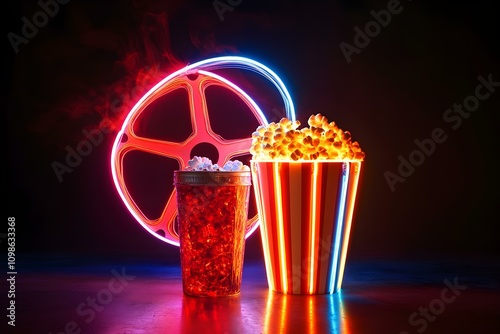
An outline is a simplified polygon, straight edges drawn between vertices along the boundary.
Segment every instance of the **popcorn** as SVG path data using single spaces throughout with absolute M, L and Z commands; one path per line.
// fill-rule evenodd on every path
M 249 170 L 249 168 L 248 166 L 244 166 L 242 162 L 238 160 L 234 160 L 236 161 L 229 161 L 225 163 L 221 170 L 224 171 L 232 171 Z
M 194 156 L 193 159 L 189 160 L 188 162 L 188 166 L 186 166 L 186 170 L 191 170 L 195 171 L 195 170 L 199 171 L 204 170 L 212 170 L 213 166 L 211 160 L 205 157 Z
M 348 160 L 362 161 L 365 155 L 357 141 L 352 141 L 351 133 L 348 131 L 344 131 L 337 126 L 335 122 L 329 122 L 326 117 L 318 113 L 309 117 L 308 122 L 309 127 L 305 127 L 299 130 L 300 122 L 283 118 L 277 123 L 272 122 L 266 126 L 260 125 L 252 135 L 252 144 L 250 152 L 253 156 L 253 160 Z
M 240 161 L 238 160 L 227 161 L 221 168 L 218 164 L 212 164 L 212 160 L 206 157 L 194 156 L 190 161 L 189 159 L 188 164 L 185 168 L 186 171 L 247 171 L 251 169 Z

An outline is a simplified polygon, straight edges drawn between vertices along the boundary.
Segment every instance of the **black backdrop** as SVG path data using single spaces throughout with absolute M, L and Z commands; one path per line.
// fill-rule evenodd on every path
M 439 2 L 416 1 L 349 1 L 312 2 L 304 1 L 94 1 L 72 0 L 48 8 L 49 14 L 44 16 L 41 4 L 35 1 L 17 1 L 3 4 L 6 68 L 3 103 L 7 167 L 4 173 L 5 218 L 15 215 L 17 250 L 22 252 L 72 254 L 127 255 L 148 258 L 177 259 L 177 248 L 157 240 L 136 223 L 121 201 L 112 183 L 109 165 L 109 155 L 117 130 L 128 108 L 156 81 L 180 66 L 213 56 L 237 55 L 255 58 L 281 74 L 294 99 L 298 118 L 304 123 L 311 114 L 321 113 L 351 132 L 367 154 L 363 169 L 350 246 L 350 256 L 470 256 L 484 258 L 498 255 L 496 196 L 499 180 L 495 156 L 499 154 L 497 130 L 500 95 L 500 85 L 479 89 L 479 94 L 490 94 L 482 100 L 473 99 L 481 77 L 500 83 L 497 12 L 490 1 Z M 103 119 L 110 119 L 115 127 L 69 172 L 58 179 L 53 167 L 55 161 L 64 163 L 68 147 L 75 148 L 85 137 L 83 132 L 98 128 Z M 398 174 L 399 156 L 418 158 L 416 141 L 430 138 L 436 128 L 442 129 L 445 135 L 419 166 L 391 189 L 386 178 L 387 172 Z M 448 109 L 465 101 L 472 104 L 469 118 L 443 119 Z M 247 256 L 260 258 L 260 240 L 257 232 L 247 242 Z M 394 12 L 382 27 L 369 22 L 376 20 L 371 12 L 385 10 L 389 7 Z M 282 106 L 263 97 L 262 86 L 247 88 L 262 99 L 268 113 Z M 359 37 L 355 27 L 371 29 L 369 40 Z M 40 26 L 34 30 L 27 27 L 34 21 Z

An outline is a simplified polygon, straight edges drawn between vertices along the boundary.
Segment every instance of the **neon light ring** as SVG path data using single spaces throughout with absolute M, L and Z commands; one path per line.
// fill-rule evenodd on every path
M 211 85 L 217 85 L 225 88 L 235 94 L 246 104 L 257 120 L 260 125 L 268 125 L 267 119 L 259 107 L 251 97 L 235 84 L 224 78 L 208 71 L 227 68 L 251 70 L 263 76 L 274 84 L 283 99 L 287 119 L 295 120 L 295 112 L 292 100 L 285 86 L 279 77 L 267 67 L 251 59 L 233 56 L 225 56 L 204 60 L 187 66 L 167 76 L 146 93 L 130 111 L 117 135 L 112 149 L 111 158 L 112 176 L 117 190 L 127 208 L 136 220 L 148 231 L 157 238 L 172 245 L 179 246 L 179 238 L 175 224 L 177 214 L 175 188 L 171 193 L 159 218 L 150 220 L 141 210 L 133 199 L 125 184 L 123 159 L 127 153 L 136 150 L 174 159 L 179 163 L 179 169 L 183 170 L 190 158 L 190 152 L 197 145 L 201 143 L 209 143 L 215 146 L 224 163 L 233 157 L 249 153 L 252 137 L 232 140 L 226 140 L 211 130 L 206 101 L 205 88 Z M 188 93 L 190 104 L 190 116 L 192 128 L 192 134 L 182 143 L 154 139 L 138 136 L 134 131 L 134 124 L 146 107 L 159 98 L 173 91 L 178 88 L 185 88 Z M 259 226 L 260 222 L 256 214 L 247 224 L 245 237 L 248 238 Z M 164 231 L 165 237 L 158 233 Z

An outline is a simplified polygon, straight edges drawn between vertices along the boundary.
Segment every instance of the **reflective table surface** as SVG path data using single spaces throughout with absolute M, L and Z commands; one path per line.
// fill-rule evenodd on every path
M 17 271 L 15 288 L 16 326 L 8 326 L 4 333 L 253 333 L 498 333 L 500 329 L 500 293 L 498 277 L 499 263 L 428 261 L 406 261 L 366 259 L 348 261 L 342 290 L 332 295 L 285 295 L 268 290 L 264 264 L 257 260 L 245 262 L 241 294 L 230 297 L 200 298 L 185 296 L 182 292 L 180 268 L 177 263 L 148 262 L 142 259 L 117 259 L 109 260 L 65 255 L 46 258 L 28 256 L 19 261 L 25 265 Z M 7 323 L 4 316 L 2 327 Z

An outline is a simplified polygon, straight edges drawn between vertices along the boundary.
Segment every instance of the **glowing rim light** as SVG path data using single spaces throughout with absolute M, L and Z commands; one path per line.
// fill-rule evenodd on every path
M 310 254 L 309 285 L 309 294 L 313 294 L 315 285 L 315 276 L 316 272 L 315 268 L 317 261 L 315 250 L 316 242 L 316 219 L 317 197 L 318 169 L 318 162 L 313 162 L 313 169 L 312 194 L 311 198 L 312 202 L 310 207 L 314 209 L 311 212 L 310 241 L 309 250 Z
M 340 267 L 336 285 L 335 290 L 340 291 L 341 287 L 345 270 L 345 266 L 346 258 L 349 242 L 352 219 L 354 211 L 355 202 L 359 180 L 360 177 L 356 177 L 351 187 L 352 194 L 349 198 L 349 202 L 348 204 L 349 210 L 346 214 L 346 224 L 344 227 L 344 237 L 345 242 L 341 251 L 340 258 Z M 361 167 L 360 162 L 354 166 L 355 170 L 354 172 L 359 176 Z
M 282 97 L 285 107 L 286 117 L 294 122 L 296 119 L 294 104 L 288 91 L 282 80 L 278 76 L 278 75 L 266 66 L 258 62 L 248 58 L 233 56 L 223 56 L 225 57 L 220 57 L 208 59 L 195 63 L 186 67 L 177 72 L 189 74 L 194 70 L 199 69 L 215 70 L 228 68 L 245 69 L 253 71 L 263 76 L 274 84 Z
M 347 187 L 349 178 L 348 176 L 350 173 L 350 167 L 348 163 L 343 163 L 346 168 L 343 172 L 342 178 L 341 193 L 340 197 L 341 201 L 340 203 L 338 212 L 339 212 L 338 218 L 335 224 L 335 239 L 332 245 L 334 247 L 333 254 L 333 258 L 332 269 L 329 286 L 330 286 L 329 292 L 330 294 L 334 292 L 334 285 L 335 281 L 339 276 L 343 276 L 343 273 L 337 271 L 338 267 L 340 241 L 343 228 L 344 216 L 346 204 L 346 199 Z M 341 270 L 343 271 L 343 268 Z
M 122 137 L 126 132 L 130 121 L 141 108 L 144 103 L 148 102 L 150 97 L 165 86 L 170 82 L 180 77 L 196 73 L 202 74 L 214 78 L 225 83 L 247 99 L 247 100 L 257 112 L 263 123 L 267 125 L 267 119 L 253 99 L 235 84 L 224 78 L 213 73 L 203 70 L 214 70 L 227 68 L 244 69 L 253 71 L 263 76 L 274 84 L 278 90 L 284 102 L 286 117 L 294 122 L 296 118 L 294 105 L 290 95 L 286 87 L 280 78 L 274 72 L 264 65 L 258 62 L 248 58 L 235 56 L 224 56 L 203 60 L 187 66 L 169 75 L 159 82 L 145 94 L 134 106 L 130 111 L 124 121 L 121 129 L 117 134 L 111 152 L 111 167 L 113 180 L 116 188 L 125 205 L 134 218 L 149 232 L 154 236 L 159 239 L 175 246 L 179 246 L 178 237 L 170 234 L 167 228 L 166 235 L 170 235 L 174 240 L 164 237 L 153 231 L 141 215 L 128 201 L 127 197 L 120 186 L 120 182 L 116 168 L 116 161 L 119 147 Z M 258 219 L 251 229 L 246 233 L 245 238 L 247 238 L 261 225 Z M 181 165 L 183 163 L 178 160 Z
M 276 200 L 277 208 L 276 212 L 277 218 L 279 238 L 278 240 L 279 244 L 279 257 L 281 268 L 282 273 L 281 277 L 281 281 L 282 287 L 284 291 L 288 292 L 288 281 L 287 272 L 285 242 L 284 224 L 282 212 L 283 212 L 282 203 L 283 199 L 281 191 L 281 183 L 279 177 L 274 177 L 275 188 L 276 192 L 277 202 Z M 274 171 L 275 176 L 279 175 L 279 163 L 273 165 Z
M 330 294 L 328 300 L 329 300 L 330 312 L 331 320 L 332 332 L 337 333 L 351 334 L 352 333 L 349 322 L 350 320 L 348 315 L 345 309 L 343 300 L 342 291 L 338 290 L 335 294 Z
M 275 290 L 275 284 L 273 272 L 271 262 L 270 254 L 270 250 L 267 241 L 267 233 L 265 224 L 260 224 L 261 232 L 261 237 L 263 249 L 263 253 L 265 261 L 264 260 L 266 271 L 266 275 L 268 283 L 270 290 Z M 260 191 L 260 185 L 253 183 L 258 212 L 265 212 L 261 201 L 262 197 Z M 253 166 L 252 173 L 256 173 L 257 166 Z M 259 181 L 257 176 L 253 175 L 253 179 Z

